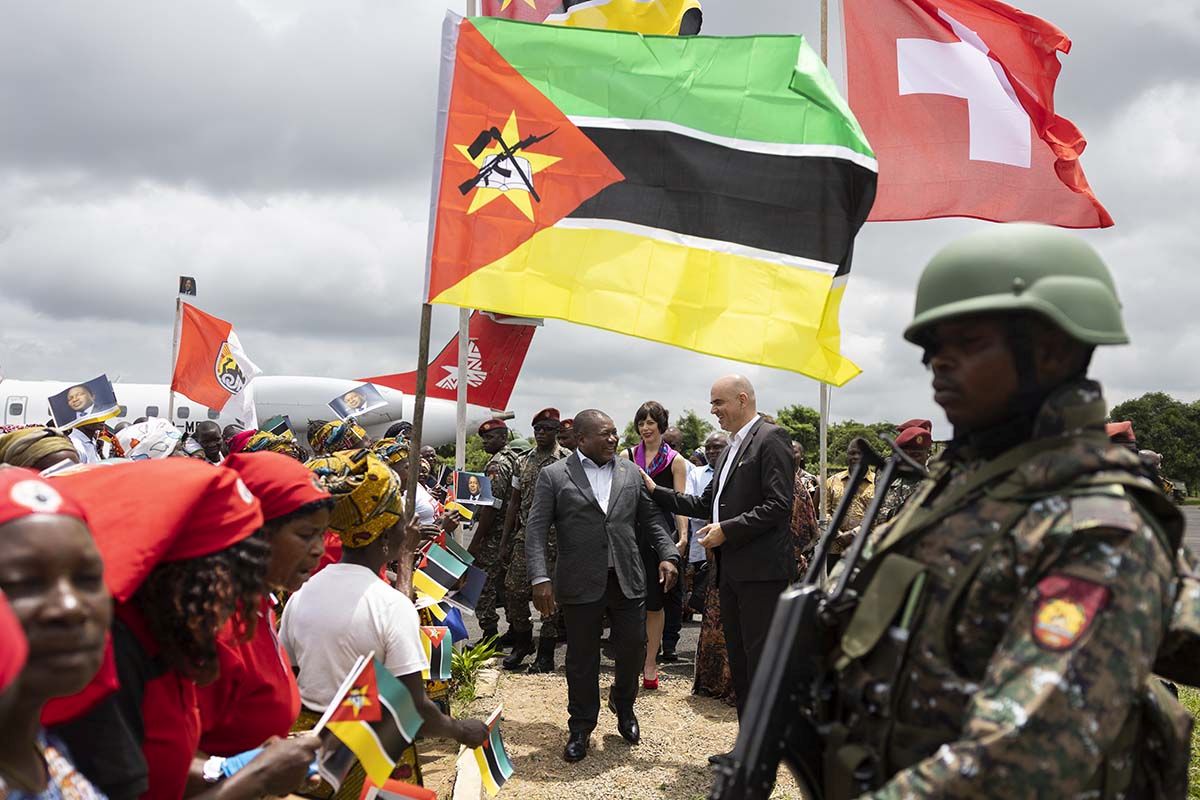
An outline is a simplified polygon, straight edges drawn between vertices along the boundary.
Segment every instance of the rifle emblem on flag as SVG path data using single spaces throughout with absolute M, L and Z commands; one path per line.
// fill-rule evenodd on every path
M 529 148 L 553 135 L 557 128 L 543 134 L 536 134 L 521 138 L 515 111 L 510 114 L 503 131 L 494 126 L 481 131 L 468 146 L 455 144 L 455 148 L 477 168 L 476 174 L 457 186 L 463 197 L 476 191 L 467 213 L 472 214 L 503 194 L 532 222 L 534 218 L 530 197 L 539 204 L 542 199 L 534 186 L 533 175 L 560 161 L 561 157 L 531 152 Z

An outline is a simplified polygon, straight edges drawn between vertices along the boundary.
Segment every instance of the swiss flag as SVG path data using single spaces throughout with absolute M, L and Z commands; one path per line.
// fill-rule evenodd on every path
M 959 216 L 998 221 L 1037 221 L 1072 228 L 1109 227 L 1114 222 L 1092 192 L 1078 160 L 1087 143 L 1075 125 L 1054 112 L 1054 90 L 1060 67 L 1057 54 L 1070 52 L 1071 40 L 1056 26 L 995 0 L 844 0 L 849 102 L 877 156 L 879 167 L 877 196 L 869 220 L 882 221 Z
M 261 372 L 245 354 L 231 323 L 201 311 L 188 303 L 183 303 L 180 340 L 171 389 L 213 410 L 224 410 L 228 406 L 233 413 L 247 425 L 257 425 L 249 383 Z

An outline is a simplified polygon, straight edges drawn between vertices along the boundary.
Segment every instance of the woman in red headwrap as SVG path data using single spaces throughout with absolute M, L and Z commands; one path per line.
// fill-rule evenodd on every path
M 236 614 L 246 636 L 253 636 L 271 549 L 260 529 L 263 521 L 260 504 L 234 471 L 188 459 L 165 459 L 95 467 L 53 479 L 86 508 L 96 544 L 105 562 L 105 581 L 116 604 L 111 636 L 120 688 L 81 715 L 56 729 L 73 749 L 80 769 L 112 799 L 178 800 L 185 795 L 190 767 L 202 734 L 195 685 L 212 681 L 218 674 L 217 632 Z M 238 773 L 204 793 L 223 798 L 246 798 L 287 793 L 302 782 L 318 746 L 315 736 L 275 742 Z M 84 694 L 76 704 L 85 708 L 96 698 Z
M 214 758 L 207 762 L 209 775 L 216 771 L 220 757 L 232 756 L 259 746 L 271 736 L 286 737 L 300 710 L 300 696 L 290 663 L 276 636 L 273 598 L 265 595 L 258 609 L 258 623 L 250 641 L 239 641 L 237 626 L 231 620 L 221 632 L 217 644 L 220 674 L 217 680 L 198 689 L 203 729 L 199 750 Z M 273 452 L 232 453 L 223 464 L 236 472 L 261 504 L 265 521 L 263 531 L 272 548 L 265 581 L 270 591 L 296 592 L 313 571 L 324 551 L 324 537 L 334 500 L 301 462 Z
M 77 692 L 91 681 L 101 665 L 112 609 L 103 581 L 103 566 L 80 506 L 57 491 L 30 469 L 0 468 L 0 574 L 0 678 L 0 795 L 10 799 L 80 800 L 101 797 L 86 779 L 78 775 L 63 744 L 40 729 L 40 715 L 48 699 Z M 6 592 L 11 600 L 11 609 L 4 599 Z

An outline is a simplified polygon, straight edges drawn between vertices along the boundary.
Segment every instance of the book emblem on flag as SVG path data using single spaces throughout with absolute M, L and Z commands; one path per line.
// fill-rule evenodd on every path
M 470 339 L 468 347 L 467 362 L 467 382 L 469 387 L 479 387 L 487 380 L 488 373 L 483 367 L 482 354 L 474 339 Z M 437 383 L 438 387 L 445 389 L 457 389 L 457 364 L 441 367 L 449 374 Z
M 465 196 L 474 192 L 467 214 L 471 214 L 503 195 L 530 221 L 535 221 L 531 200 L 540 203 L 542 199 L 534 185 L 534 175 L 562 160 L 559 156 L 533 152 L 529 148 L 553 135 L 557 129 L 541 134 L 535 134 L 521 139 L 515 111 L 509 115 L 503 131 L 494 126 L 479 132 L 470 145 L 455 144 L 455 148 L 478 169 L 477 174 L 459 185 L 459 191 Z
M 242 368 L 234 354 L 230 344 L 227 340 L 222 343 L 217 355 L 214 366 L 215 376 L 220 386 L 231 394 L 236 394 L 244 388 L 248 381 Z

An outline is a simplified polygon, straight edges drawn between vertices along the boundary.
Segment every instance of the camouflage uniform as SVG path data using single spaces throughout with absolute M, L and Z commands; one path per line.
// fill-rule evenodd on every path
M 499 616 L 496 609 L 497 599 L 497 585 L 504 580 L 506 566 L 500 562 L 499 547 L 505 512 L 505 505 L 511 494 L 511 482 L 519 457 L 516 451 L 507 446 L 491 457 L 485 469 L 489 475 L 495 474 L 492 481 L 496 512 L 488 540 L 482 547 L 477 559 L 477 566 L 486 571 L 488 575 L 476 607 L 476 615 L 481 629 L 494 630 L 499 626 Z
M 894 481 L 885 494 L 878 515 L 876 524 L 881 524 L 895 518 L 906 503 L 919 487 L 921 483 L 920 479 L 907 476 L 902 476 Z
M 851 774 L 868 775 L 869 798 L 961 798 L 1185 796 L 1190 717 L 1151 674 L 1165 641 L 1176 591 L 1175 557 L 1183 521 L 1133 453 L 1109 443 L 1103 433 L 1104 403 L 1097 384 L 1080 381 L 1057 390 L 1038 415 L 1032 438 L 988 461 L 965 445 L 946 454 L 892 524 L 872 530 L 868 557 L 852 583 L 863 599 L 848 624 L 835 657 L 838 688 L 832 731 L 826 742 L 826 798 L 836 800 L 861 794 Z
M 525 557 L 525 527 L 533 500 L 536 482 L 542 468 L 570 455 L 571 451 L 556 444 L 553 452 L 547 455 L 541 455 L 536 448 L 521 457 L 516 470 L 516 485 L 521 493 L 518 527 L 513 535 L 512 552 L 505 579 L 505 602 L 506 616 L 511 630 L 518 634 L 532 630 L 530 606 L 532 599 L 532 588 L 527 573 L 527 561 Z M 562 629 L 560 613 L 548 618 L 542 617 L 541 636 L 550 639 L 558 636 Z M 549 574 L 553 575 L 557 552 L 557 546 L 554 528 L 550 527 L 547 544 L 547 563 Z

